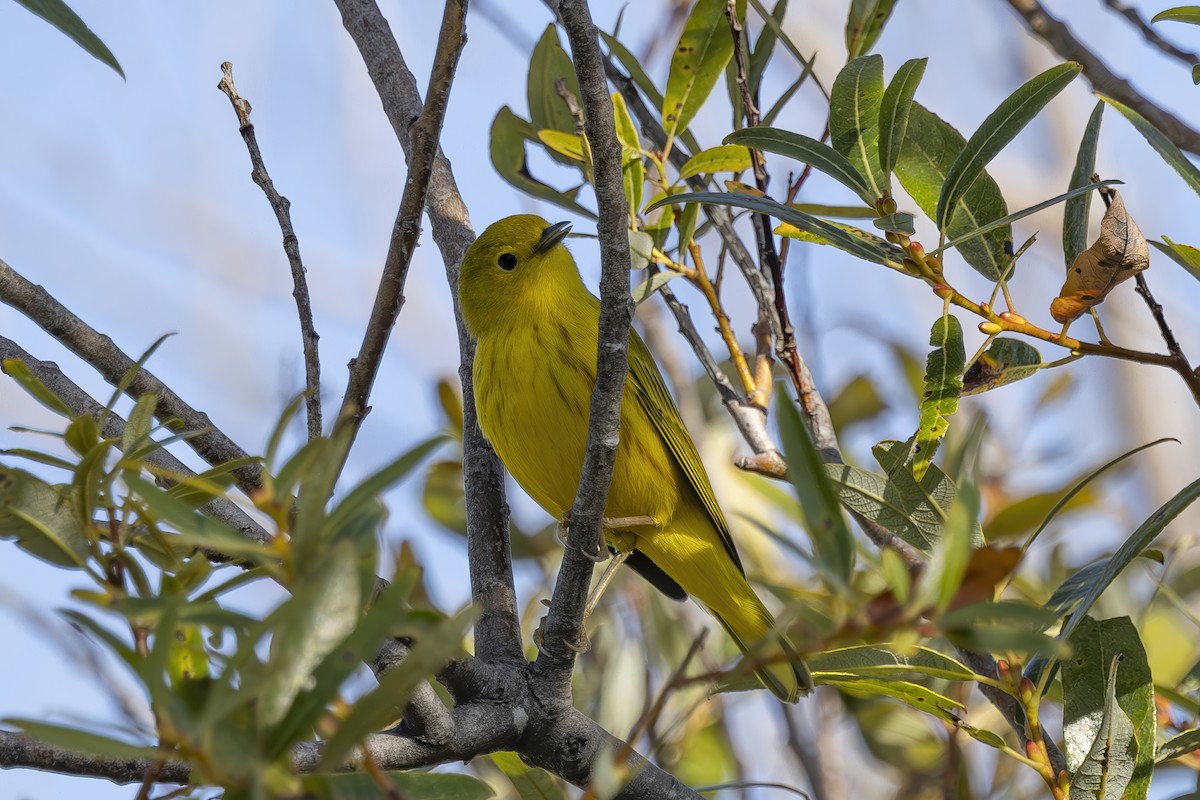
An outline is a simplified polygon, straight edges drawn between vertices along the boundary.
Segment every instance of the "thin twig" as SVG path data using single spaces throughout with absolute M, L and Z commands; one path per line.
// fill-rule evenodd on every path
M 1008 4 L 1022 17 L 1030 31 L 1043 40 L 1063 58 L 1080 63 L 1084 75 L 1098 93 L 1108 96 L 1138 111 L 1179 148 L 1196 155 L 1200 155 L 1200 134 L 1181 120 L 1150 101 L 1126 81 L 1116 75 L 1076 37 L 1064 23 L 1049 14 L 1038 0 L 1007 0 Z
M 349 364 L 349 377 L 342 408 L 334 427 L 335 434 L 348 429 L 350 435 L 338 456 L 343 466 L 354 438 L 369 410 L 368 400 L 389 338 L 404 301 L 404 285 L 420 233 L 420 223 L 425 206 L 435 158 L 439 149 L 439 139 L 456 67 L 465 42 L 466 0 L 449 0 L 446 4 L 424 107 L 410 127 L 411 151 L 408 157 L 408 175 L 392 231 L 389 247 L 379 285 L 358 355 Z
M 561 0 L 559 7 L 570 45 L 586 118 L 586 132 L 593 156 L 594 186 L 599 214 L 598 227 L 601 254 L 600 310 L 595 387 L 592 394 L 586 446 L 579 487 L 571 509 L 567 544 L 544 627 L 543 642 L 535 666 L 540 673 L 551 678 L 547 703 L 571 705 L 570 679 L 581 634 L 585 603 L 595 562 L 588 556 L 597 549 L 619 438 L 621 403 L 628 371 L 628 344 L 633 305 L 629 290 L 628 204 L 623 190 L 622 149 L 616 135 L 614 117 L 594 23 L 585 0 Z
M 115 386 L 135 367 L 135 361 L 114 344 L 111 338 L 98 332 L 66 308 L 42 287 L 27 280 L 0 259 L 0 301 L 18 310 L 91 366 L 109 383 Z M 191 407 L 143 366 L 128 383 L 126 394 L 135 399 L 148 393 L 158 397 L 155 417 L 173 431 L 195 433 L 185 441 L 204 461 L 213 466 L 248 457 L 247 453 L 220 430 L 215 428 L 207 415 Z M 262 485 L 262 467 L 253 462 L 232 471 L 238 486 L 248 497 Z
M 291 269 L 293 284 L 293 294 L 296 304 L 301 331 L 306 380 L 306 409 L 308 438 L 312 440 L 320 436 L 323 428 L 320 383 L 319 336 L 315 329 L 310 295 L 298 243 L 290 215 L 290 201 L 277 191 L 267 171 L 256 137 L 254 127 L 249 119 L 251 104 L 238 94 L 232 76 L 232 63 L 224 62 L 221 66 L 223 75 L 217 86 L 229 98 L 239 121 L 239 130 L 247 147 L 252 166 L 251 178 L 265 194 L 274 212 L 283 236 L 283 247 Z
M 467 520 L 467 545 L 473 603 L 481 610 L 474 629 L 476 654 L 486 661 L 525 663 L 513 577 L 504 471 L 478 426 L 473 387 L 474 344 L 462 320 L 457 290 L 460 261 L 474 238 L 467 210 L 459 192 L 448 159 L 439 151 L 435 157 L 426 204 L 434 240 L 441 252 L 453 302 L 460 354 L 459 376 L 463 391 L 463 464 Z M 382 103 L 383 109 L 405 154 L 410 158 L 413 150 L 409 124 L 424 110 L 420 93 L 387 22 L 373 0 L 336 0 L 345 28 L 357 46 Z
M 1120 0 L 1102 0 L 1105 6 L 1124 17 L 1143 37 L 1150 44 L 1165 54 L 1176 59 L 1189 66 L 1200 64 L 1200 57 L 1195 53 L 1181 49 L 1158 34 L 1151 24 L 1144 19 L 1136 8 Z

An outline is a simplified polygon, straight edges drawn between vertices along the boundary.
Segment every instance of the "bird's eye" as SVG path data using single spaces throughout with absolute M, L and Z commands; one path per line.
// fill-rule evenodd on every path
M 499 256 L 498 264 L 502 270 L 509 271 L 515 269 L 517 265 L 517 259 L 515 255 L 511 253 L 504 253 Z

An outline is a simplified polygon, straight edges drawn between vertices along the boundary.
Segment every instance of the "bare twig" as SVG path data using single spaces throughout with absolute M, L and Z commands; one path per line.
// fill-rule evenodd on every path
M 581 633 L 585 602 L 594 565 L 589 555 L 596 551 L 618 446 L 621 405 L 628 369 L 628 341 L 633 309 L 629 288 L 628 204 L 623 190 L 622 149 L 618 140 L 595 26 L 585 0 L 560 0 L 559 9 L 570 44 L 586 117 L 586 132 L 593 158 L 594 184 L 599 214 L 598 227 L 601 254 L 600 311 L 595 387 L 592 394 L 587 438 L 579 488 L 570 512 L 568 541 L 544 628 L 543 644 L 534 667 L 549 678 L 547 702 L 569 707 L 571 700 L 570 678 Z
M 1103 0 L 1105 6 L 1124 17 L 1143 37 L 1150 44 L 1165 54 L 1178 60 L 1190 66 L 1200 64 L 1200 57 L 1195 53 L 1181 49 L 1158 34 L 1151 24 L 1144 19 L 1136 8 L 1120 0 Z
M 1084 74 L 1097 92 L 1111 97 L 1136 110 L 1180 148 L 1193 154 L 1200 155 L 1200 134 L 1181 120 L 1150 101 L 1127 82 L 1113 73 L 1100 59 L 1078 40 L 1066 25 L 1048 13 L 1038 0 L 1007 0 L 1008 4 L 1022 17 L 1029 29 L 1057 52 L 1062 58 L 1079 62 Z
M 478 427 L 473 388 L 474 341 L 470 338 L 460 313 L 457 288 L 460 260 L 475 237 L 448 160 L 440 151 L 435 156 L 426 204 L 434 240 L 440 249 L 452 295 L 461 358 L 459 375 L 463 390 L 463 459 L 467 522 L 467 542 L 473 602 L 481 609 L 474 630 L 476 655 L 483 660 L 525 663 L 514 584 L 509 537 L 508 507 L 504 495 L 504 473 L 499 460 Z M 387 22 L 373 0 L 336 0 L 345 28 L 357 46 L 381 100 L 384 111 L 405 154 L 411 154 L 413 146 L 408 125 L 424 109 L 420 93 Z
M 393 228 L 390 243 L 378 289 L 358 355 L 350 362 L 348 383 L 342 408 L 334 427 L 335 432 L 350 430 L 350 437 L 339 456 L 344 463 L 353 440 L 369 410 L 368 400 L 389 337 L 405 299 L 403 292 L 408 270 L 416 248 L 435 158 L 439 149 L 439 138 L 457 63 L 465 42 L 466 0 L 451 0 L 446 4 L 425 103 L 410 129 L 411 151 L 408 155 L 408 176 Z
M 232 63 L 224 62 L 221 66 L 223 75 L 217 86 L 229 98 L 239 121 L 239 130 L 247 147 L 252 166 L 251 178 L 265 194 L 274 212 L 283 236 L 283 245 L 291 270 L 293 282 L 293 296 L 296 303 L 301 331 L 306 380 L 306 409 L 308 439 L 320 437 L 323 428 L 320 389 L 320 366 L 318 342 L 319 338 L 314 326 L 311 302 L 298 242 L 290 215 L 290 201 L 277 191 L 267 171 L 256 137 L 253 124 L 249 120 L 251 104 L 238 94 L 232 76 Z

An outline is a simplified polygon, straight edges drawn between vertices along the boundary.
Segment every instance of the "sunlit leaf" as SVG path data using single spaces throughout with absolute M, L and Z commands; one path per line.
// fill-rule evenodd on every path
M 873 207 L 875 197 L 865 178 L 847 157 L 823 142 L 804 135 L 781 129 L 761 127 L 739 129 L 725 137 L 724 141 L 728 144 L 742 145 L 791 158 L 811 166 L 841 183 L 852 190 L 867 204 Z
M 833 149 L 847 158 L 857 171 L 866 181 L 871 204 L 885 192 L 887 181 L 880 165 L 879 149 L 879 114 L 884 91 L 883 76 L 883 60 L 879 55 L 854 58 L 839 73 L 830 91 L 829 129 Z
M 920 404 L 920 421 L 916 436 L 916 455 L 913 462 L 913 473 L 918 480 L 923 476 L 949 426 L 949 418 L 957 410 L 966 358 L 961 325 L 954 315 L 948 313 L 936 320 L 931 330 L 930 344 L 933 348 L 927 356 L 923 398 Z
M 1079 254 L 1087 248 L 1087 237 L 1090 205 L 1092 194 L 1088 192 L 1066 201 L 1064 210 L 1063 241 L 1065 264 L 1069 268 Z M 1095 172 L 1095 163 L 1104 105 L 1103 101 L 1098 101 L 1090 116 L 1081 139 L 1068 189 L 1072 189 L 1091 183 L 1091 177 Z
M 669 139 L 686 129 L 697 112 L 709 95 L 733 54 L 733 40 L 725 13 L 727 4 L 725 0 L 699 0 L 693 7 L 672 56 L 664 98 L 662 123 Z M 745 18 L 745 0 L 737 0 L 737 12 L 740 20 Z

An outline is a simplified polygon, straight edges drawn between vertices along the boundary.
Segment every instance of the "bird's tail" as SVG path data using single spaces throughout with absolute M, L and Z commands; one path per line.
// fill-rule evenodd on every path
M 760 642 L 773 623 L 770 615 L 763 606 L 760 615 L 738 615 L 743 624 L 735 626 L 727 619 L 714 611 L 714 615 L 725 629 L 739 649 L 756 663 L 755 673 L 764 686 L 783 702 L 794 703 L 812 691 L 813 681 L 808 669 L 793 646 L 784 634 L 778 634 L 772 641 Z

